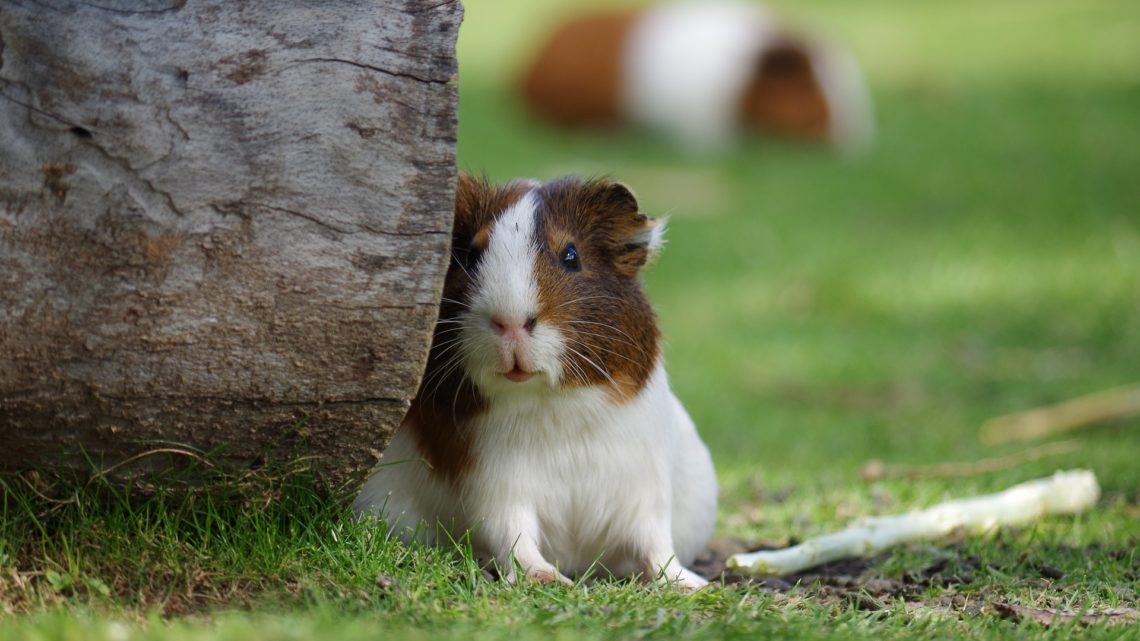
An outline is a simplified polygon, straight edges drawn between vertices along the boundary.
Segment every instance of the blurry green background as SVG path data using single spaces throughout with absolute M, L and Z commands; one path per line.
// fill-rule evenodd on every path
M 587 639 L 928 638 L 1072 638 L 1073 628 L 1011 623 L 978 608 L 999 601 L 1074 609 L 1136 606 L 1140 558 L 1140 417 L 1078 433 L 1080 450 L 1017 467 L 958 479 L 860 481 L 859 470 L 868 459 L 907 464 L 965 461 L 1018 452 L 1031 444 L 983 446 L 977 428 L 990 417 L 1140 380 L 1140 3 L 1136 0 L 782 1 L 776 4 L 790 19 L 847 43 L 862 62 L 877 103 L 878 142 L 868 155 L 846 160 L 821 149 L 760 140 L 716 158 L 684 157 L 667 143 L 634 133 L 594 136 L 552 129 L 530 118 L 515 100 L 512 83 L 538 41 L 559 17 L 587 4 L 568 0 L 468 0 L 460 40 L 460 167 L 501 181 L 519 175 L 547 179 L 566 173 L 609 174 L 634 186 L 647 213 L 671 215 L 668 248 L 645 277 L 663 326 L 672 381 L 712 449 L 723 488 L 719 532 L 769 544 L 829 531 L 860 515 L 903 511 L 953 496 L 994 490 L 1062 468 L 1089 467 L 1100 477 L 1106 495 L 1092 512 L 1005 531 L 994 538 L 905 546 L 877 559 L 845 593 L 802 586 L 786 593 L 745 584 L 707 590 L 692 596 L 620 581 L 576 587 L 488 583 L 469 553 L 392 543 L 313 491 L 305 468 L 273 478 L 239 502 L 209 492 L 138 497 L 102 481 L 40 488 L 29 478 L 0 480 L 0 639 L 488 639 Z M 863 608 L 872 581 L 903 584 L 940 562 L 948 574 L 907 597 L 880 594 L 884 607 Z M 1131 627 L 1082 629 L 1079 636 L 1119 640 L 1137 632 Z
M 1016 452 L 1028 445 L 982 447 L 976 431 L 986 418 L 1140 380 L 1140 3 L 1126 1 L 1028 0 L 943 2 L 818 0 L 773 3 L 792 23 L 827 34 L 852 49 L 869 79 L 876 105 L 878 141 L 866 156 L 847 160 L 820 148 L 756 139 L 717 159 L 687 157 L 665 142 L 634 132 L 595 135 L 555 129 L 531 117 L 516 99 L 513 83 L 535 47 L 559 19 L 590 5 L 581 2 L 468 0 L 460 41 L 460 167 L 501 181 L 518 175 L 547 179 L 567 173 L 609 174 L 632 185 L 648 213 L 671 215 L 667 250 L 645 277 L 666 335 L 666 354 L 673 383 L 713 450 L 729 505 L 753 503 L 775 487 L 806 488 L 829 517 L 828 493 L 847 493 L 866 459 L 909 464 L 967 460 Z M 943 484 L 899 484 L 897 495 L 919 503 L 973 490 L 989 490 L 1061 467 L 1092 466 L 1111 495 L 1135 504 L 1140 486 L 1140 418 L 1082 433 L 1080 451 L 999 473 Z M 759 534 L 778 535 L 787 524 L 753 519 Z

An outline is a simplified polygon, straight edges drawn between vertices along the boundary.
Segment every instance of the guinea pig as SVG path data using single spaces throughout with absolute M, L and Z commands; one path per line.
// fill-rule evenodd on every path
M 755 3 L 723 2 L 665 2 L 642 8 L 594 11 L 563 22 L 541 46 L 538 55 L 524 73 L 520 86 L 523 99 L 536 114 L 563 126 L 635 124 L 664 133 L 688 148 L 703 151 L 722 148 L 745 132 L 761 130 L 778 135 L 827 143 L 848 152 L 866 149 L 874 134 L 870 99 L 860 70 L 851 54 L 822 39 L 791 32 L 767 10 Z
M 631 190 L 616 181 L 564 178 L 543 184 L 521 179 L 499 186 L 462 174 L 458 181 L 452 255 L 425 375 L 405 419 L 354 504 L 358 512 L 383 518 L 392 532 L 407 541 L 436 542 L 460 541 L 467 532 L 477 557 L 495 565 L 506 581 L 571 582 L 569 578 L 604 571 L 698 589 L 708 582 L 685 567 L 706 547 L 716 521 L 717 483 L 712 461 L 688 414 L 671 390 L 664 370 L 657 321 L 638 273 L 662 246 L 663 221 L 643 215 Z

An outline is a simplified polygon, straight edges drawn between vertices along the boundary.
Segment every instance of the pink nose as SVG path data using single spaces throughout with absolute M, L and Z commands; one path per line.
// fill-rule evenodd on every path
M 532 317 L 526 318 L 510 318 L 500 315 L 493 315 L 490 320 L 492 329 L 497 335 L 504 336 L 511 333 L 521 333 L 530 334 L 533 332 L 538 319 Z

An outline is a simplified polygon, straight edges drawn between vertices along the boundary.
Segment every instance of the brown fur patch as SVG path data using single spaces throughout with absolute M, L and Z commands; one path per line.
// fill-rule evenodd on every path
M 830 136 L 830 110 L 806 46 L 794 41 L 787 41 L 770 47 L 761 55 L 753 78 L 746 87 L 741 100 L 741 117 L 745 124 L 778 134 L 824 141 Z
M 516 180 L 501 186 L 492 185 L 485 179 L 461 173 L 458 178 L 456 195 L 455 224 L 453 230 L 453 246 L 470 246 L 473 241 L 482 243 L 484 249 L 489 239 L 490 226 L 505 210 L 515 203 L 534 186 L 524 180 Z
M 443 298 L 423 380 L 401 429 L 409 429 L 415 437 L 418 448 L 431 467 L 433 474 L 454 484 L 458 483 L 473 463 L 471 448 L 472 436 L 467 427 L 469 420 L 486 410 L 486 401 L 464 376 L 462 366 L 452 367 L 460 356 L 458 345 L 452 342 L 458 335 L 453 322 L 466 308 L 465 296 L 470 287 L 471 268 L 463 264 L 474 260 L 476 252 L 486 248 L 490 226 L 497 217 L 529 191 L 532 186 L 519 180 L 498 188 L 483 180 L 460 173 L 458 181 L 452 243 L 453 257 L 445 280 Z
M 553 323 L 569 341 L 564 363 L 566 374 L 565 387 L 606 385 L 615 400 L 630 400 L 643 388 L 657 363 L 659 334 L 654 313 L 637 277 L 649 254 L 646 230 L 655 222 L 639 212 L 636 200 L 626 186 L 614 182 L 562 179 L 543 186 L 538 192 L 540 201 L 536 236 L 541 248 L 536 266 L 540 302 L 539 323 Z M 581 261 L 581 271 L 568 271 L 560 261 L 568 243 L 574 243 Z
M 639 15 L 635 10 L 591 15 L 564 23 L 547 41 L 521 82 L 521 91 L 528 104 L 541 115 L 562 125 L 616 125 L 622 122 L 623 49 L 629 32 Z

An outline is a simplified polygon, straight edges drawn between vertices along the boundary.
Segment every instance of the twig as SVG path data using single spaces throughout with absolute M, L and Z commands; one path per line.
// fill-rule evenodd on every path
M 1080 448 L 1080 442 L 1074 439 L 1070 439 L 1046 444 L 1008 455 L 983 459 L 972 462 L 955 462 L 926 465 L 888 465 L 876 460 L 869 461 L 861 468 L 860 475 L 864 480 L 875 480 L 883 478 L 899 478 L 918 479 L 967 477 L 1012 468 L 1025 463 L 1072 452 Z
M 897 515 L 865 518 L 842 531 L 817 537 L 785 549 L 733 555 L 727 560 L 727 566 L 740 572 L 757 576 L 786 575 L 839 559 L 872 555 L 900 543 L 940 538 L 959 528 L 978 533 L 985 533 L 1004 525 L 1024 524 L 1048 514 L 1080 513 L 1096 503 L 1100 491 L 1094 473 L 1086 470 L 1056 472 L 1053 476 L 1023 483 L 999 493 L 945 502 L 928 509 Z
M 980 435 L 983 442 L 990 444 L 1029 440 L 1140 414 L 1140 384 L 1112 389 L 1083 396 L 1056 404 L 991 419 L 981 426 Z
M 92 475 L 91 480 L 100 477 L 104 477 L 109 473 L 118 468 L 146 457 L 158 454 L 175 454 L 187 456 L 195 459 L 209 467 L 213 468 L 214 466 L 209 460 L 197 453 L 188 450 L 176 448 L 156 448 L 156 449 L 145 451 L 132 456 L 104 469 L 97 471 Z
M 34 482 L 25 475 L 21 474 L 18 477 L 34 494 L 42 500 L 58 506 L 74 503 L 76 499 L 74 496 L 66 500 L 56 499 L 48 496 L 43 493 L 36 487 Z M 38 473 L 30 473 L 38 478 Z

